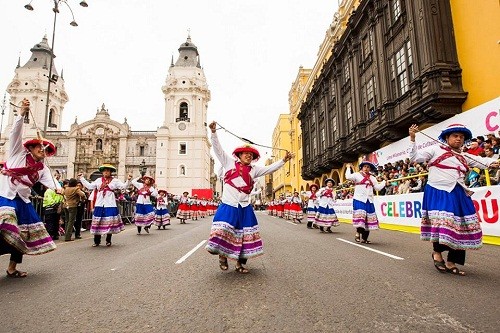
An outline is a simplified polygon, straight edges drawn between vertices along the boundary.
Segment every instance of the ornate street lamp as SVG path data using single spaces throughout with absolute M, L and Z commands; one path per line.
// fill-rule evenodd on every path
M 45 114 L 43 132 L 45 136 L 46 134 L 48 124 L 48 120 L 50 103 L 50 88 L 52 82 L 56 83 L 58 79 L 56 75 L 52 76 L 53 63 L 54 55 L 54 46 L 57 16 L 59 12 L 59 6 L 62 2 L 68 7 L 70 11 L 72 16 L 72 20 L 69 24 L 74 27 L 79 26 L 75 20 L 73 12 L 66 0 L 53 0 L 54 4 L 53 10 L 54 14 L 53 26 L 52 41 L 50 53 L 50 60 L 48 78 L 47 92 Z M 27 10 L 33 11 L 34 7 L 30 4 L 34 1 L 31 0 L 28 4 L 24 6 Z M 81 1 L 80 4 L 83 7 L 88 7 L 87 1 Z
M 147 169 L 145 159 L 143 159 L 139 166 L 139 170 L 142 177 L 146 174 Z

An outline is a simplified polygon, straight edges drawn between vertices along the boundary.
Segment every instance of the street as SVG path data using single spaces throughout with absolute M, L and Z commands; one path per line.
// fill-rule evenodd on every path
M 419 235 L 385 230 L 373 231 L 369 237 L 373 244 L 363 245 L 354 242 L 354 231 L 351 225 L 342 223 L 331 235 L 306 228 L 306 223 L 294 224 L 259 211 L 258 216 L 266 255 L 248 261 L 249 274 L 243 275 L 234 271 L 234 261 L 227 272 L 219 270 L 218 259 L 203 249 L 209 233 L 211 217 L 181 225 L 175 217 L 167 230 L 157 230 L 154 226 L 149 234 L 136 235 L 136 227 L 128 224 L 124 232 L 113 236 L 113 246 L 93 248 L 89 231 L 82 233 L 83 239 L 70 242 L 57 241 L 58 249 L 51 253 L 36 257 L 26 256 L 19 268 L 30 273 L 26 279 L 8 279 L 4 273 L 0 275 L 1 319 L 0 332 L 298 332 L 497 332 L 500 321 L 499 297 L 500 265 L 500 247 L 486 245 L 479 251 L 467 251 L 465 277 L 439 273 L 433 266 L 431 258 L 432 244 L 419 241 Z M 0 267 L 5 270 L 9 257 L 0 256 Z

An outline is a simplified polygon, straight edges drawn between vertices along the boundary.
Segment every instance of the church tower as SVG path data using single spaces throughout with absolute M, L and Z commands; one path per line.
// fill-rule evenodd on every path
M 207 135 L 207 110 L 210 94 L 203 69 L 201 68 L 199 54 L 196 45 L 192 43 L 190 35 L 185 42 L 179 46 L 179 56 L 175 64 L 172 60 L 165 83 L 162 89 L 165 101 L 165 105 L 163 125 L 157 130 L 156 179 L 158 188 L 165 188 L 169 193 L 179 194 L 187 190 L 191 195 L 191 189 L 210 188 L 211 167 L 213 163 L 210 154 L 210 146 Z
M 30 58 L 22 67 L 19 60 L 15 71 L 15 75 L 7 89 L 10 96 L 10 102 L 20 107 L 23 98 L 29 99 L 30 103 L 31 114 L 29 118 L 30 124 L 24 126 L 23 138 L 32 138 L 37 137 L 37 129 L 34 123 L 42 133 L 44 126 L 44 122 L 47 121 L 47 131 L 61 131 L 61 126 L 64 107 L 68 101 L 68 97 L 65 91 L 63 74 L 59 75 L 54 63 L 52 67 L 49 104 L 48 112 L 46 113 L 48 81 L 49 69 L 52 51 L 48 44 L 47 36 L 44 36 L 41 42 L 34 45 L 30 50 L 32 53 Z M 14 118 L 17 113 L 18 109 L 10 105 L 10 111 L 8 114 L 8 122 L 2 137 L 8 140 L 8 136 L 11 130 Z M 32 117 L 36 118 L 34 122 Z

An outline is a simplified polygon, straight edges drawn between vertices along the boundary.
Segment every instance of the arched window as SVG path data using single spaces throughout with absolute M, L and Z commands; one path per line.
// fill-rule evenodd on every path
M 183 165 L 181 165 L 179 169 L 179 174 L 181 175 L 185 175 L 186 169 L 185 171 L 185 166 Z
M 97 139 L 96 142 L 96 150 L 101 151 L 102 149 L 102 141 L 101 139 Z
M 58 126 L 55 123 L 55 110 L 52 108 L 51 108 L 48 115 L 47 123 L 47 127 L 54 128 Z
M 179 118 L 180 118 L 184 120 L 187 118 L 188 118 L 188 104 L 186 102 L 182 102 L 180 105 L 179 112 Z

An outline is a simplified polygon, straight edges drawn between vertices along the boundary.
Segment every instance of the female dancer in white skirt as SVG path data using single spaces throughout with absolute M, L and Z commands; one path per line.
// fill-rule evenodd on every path
M 302 223 L 303 214 L 302 207 L 302 200 L 300 196 L 298 191 L 295 191 L 293 195 L 290 200 L 290 217 L 292 221 L 298 223 Z
M 155 180 L 151 177 L 147 176 L 142 176 L 142 183 L 138 183 L 139 177 L 135 179 L 131 182 L 138 190 L 137 194 L 136 209 L 134 216 L 134 222 L 137 228 L 137 234 L 140 235 L 142 227 L 144 227 L 144 230 L 148 233 L 151 226 L 155 220 L 155 214 L 153 205 L 151 200 L 151 196 L 156 197 L 158 194 L 157 190 L 154 187 Z
M 167 225 L 170 225 L 170 215 L 167 206 L 167 191 L 162 189 L 158 190 L 158 194 L 156 202 L 156 206 L 154 224 L 157 226 L 158 230 L 162 227 L 165 231 Z
M 233 157 L 223 151 L 216 134 L 216 123 L 212 122 L 209 126 L 212 133 L 211 137 L 212 147 L 217 158 L 226 172 L 224 178 L 224 182 L 221 203 L 213 219 L 210 235 L 206 248 L 211 254 L 219 255 L 219 265 L 222 270 L 228 270 L 227 258 L 237 260 L 236 271 L 240 273 L 249 273 L 248 269 L 243 266 L 249 259 L 263 254 L 263 247 L 257 220 L 250 201 L 250 195 L 256 178 L 274 172 L 284 165 L 293 155 L 287 152 L 284 158 L 268 166 L 260 166 L 252 164 L 260 157 L 259 151 L 250 146 L 237 147 L 233 153 Z
M 316 184 L 311 184 L 309 187 L 309 192 L 305 192 L 308 201 L 307 206 L 307 228 L 309 229 L 313 229 L 313 224 L 315 223 L 317 211 L 318 209 L 318 201 L 317 192 L 319 188 L 320 187 Z
M 333 187 L 335 183 L 332 178 L 327 178 L 325 181 L 325 186 L 319 189 L 317 194 L 319 199 L 318 200 L 318 210 L 316 216 L 315 222 L 319 227 L 321 233 L 325 232 L 332 233 L 331 227 L 334 226 L 335 227 L 340 225 L 340 224 L 333 207 L 336 193 Z
M 111 246 L 111 242 L 112 234 L 116 234 L 124 230 L 124 225 L 118 210 L 114 190 L 122 190 L 127 188 L 132 177 L 130 174 L 126 182 L 122 182 L 117 179 L 112 177 L 112 172 L 116 172 L 116 168 L 110 164 L 104 164 L 99 167 L 99 171 L 103 174 L 103 177 L 97 179 L 91 183 L 86 180 L 81 173 L 78 177 L 83 186 L 93 191 L 89 199 L 92 200 L 93 213 L 90 231 L 94 236 L 94 242 L 92 246 L 96 247 L 100 245 L 102 235 L 106 235 L 106 246 Z
M 479 220 L 469 190 L 465 187 L 464 179 L 469 167 L 477 167 L 483 169 L 490 167 L 498 167 L 499 163 L 494 159 L 481 157 L 462 152 L 462 148 L 465 142 L 470 141 L 472 137 L 471 131 L 461 124 L 451 124 L 441 132 L 438 138 L 445 145 L 435 145 L 425 149 L 419 150 L 415 141 L 418 125 L 413 125 L 409 128 L 410 140 L 410 161 L 415 162 L 428 162 L 429 171 L 427 184 L 424 189 L 422 206 L 421 239 L 432 242 L 434 251 L 432 257 L 435 268 L 442 273 L 449 273 L 457 275 L 466 275 L 455 264 L 464 265 L 465 261 L 466 250 L 482 248 L 482 232 Z M 443 251 L 448 251 L 447 261 L 445 262 L 442 255 Z
M 368 244 L 372 243 L 368 239 L 371 230 L 379 229 L 379 223 L 377 218 L 373 201 L 374 189 L 378 191 L 385 187 L 385 180 L 379 183 L 376 179 L 370 172 L 376 172 L 377 168 L 374 164 L 368 161 L 364 161 L 359 164 L 360 171 L 353 174 L 351 168 L 353 164 L 348 164 L 346 170 L 346 179 L 349 180 L 354 181 L 355 185 L 353 200 L 353 217 L 352 222 L 355 229 L 356 227 L 355 241 Z
M 189 193 L 186 190 L 181 197 L 177 196 L 176 199 L 180 200 L 179 201 L 178 209 L 176 213 L 176 217 L 180 220 L 180 224 L 185 224 L 186 220 L 190 218 L 191 213 L 190 204 L 189 206 L 190 199 L 188 196 Z

